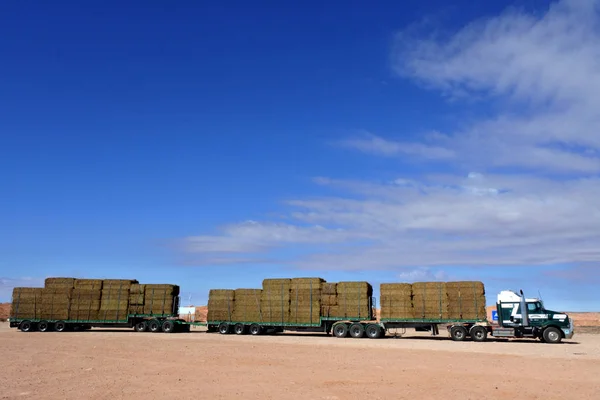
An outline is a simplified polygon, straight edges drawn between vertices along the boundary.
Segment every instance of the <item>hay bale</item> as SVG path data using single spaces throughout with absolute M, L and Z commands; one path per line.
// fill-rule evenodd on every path
M 405 283 L 382 283 L 380 286 L 380 292 L 382 296 L 387 295 L 405 295 L 412 296 L 412 285 Z
M 76 309 L 71 309 L 69 312 L 69 320 L 80 321 L 96 321 L 100 320 L 99 316 L 100 312 L 99 310 L 95 310 L 83 309 L 80 310 Z
M 100 310 L 98 313 L 98 321 L 128 321 L 128 309 L 123 310 L 119 309 L 114 310 L 110 310 L 106 309 L 107 310 Z
M 172 315 L 177 313 L 178 306 L 176 297 L 168 297 L 170 298 L 157 299 L 153 299 L 149 303 L 147 299 L 143 307 L 144 311 L 144 314 L 155 315 Z
M 75 278 L 52 277 L 50 277 L 45 279 L 45 288 L 64 289 L 72 289 L 74 288 Z
M 322 283 L 321 286 L 321 291 L 323 295 L 337 295 L 337 283 Z
M 129 304 L 133 306 L 133 305 L 137 306 L 146 304 L 145 303 L 145 298 L 144 293 L 131 293 L 130 291 L 129 300 Z
M 289 289 L 291 285 L 291 279 L 285 278 L 281 278 L 283 279 L 264 279 L 262 283 L 263 289 L 270 288 L 281 287 Z
M 130 288 L 130 293 L 133 294 L 142 294 L 142 296 L 145 292 L 146 285 L 144 284 L 132 284 Z
M 449 293 L 450 292 L 472 293 L 475 295 L 485 295 L 485 288 L 483 282 L 477 281 L 457 281 L 455 282 L 446 282 L 446 287 Z
M 322 293 L 321 298 L 321 304 L 325 306 L 330 306 L 337 305 L 338 303 L 337 299 L 337 295 L 323 295 Z
M 145 284 L 145 291 L 146 295 L 149 295 L 161 293 L 166 296 L 178 296 L 180 292 L 180 288 L 178 285 L 166 284 Z
M 233 301 L 235 298 L 235 291 L 230 289 L 211 289 L 209 292 L 209 302 L 212 298 L 212 300 L 228 300 Z
M 98 290 L 102 290 L 103 281 L 100 279 L 75 279 L 74 284 L 74 288 L 77 289 Z
M 104 279 L 102 285 L 103 290 L 106 289 L 125 289 L 129 290 L 133 284 L 137 284 L 140 283 L 136 280 L 118 279 Z

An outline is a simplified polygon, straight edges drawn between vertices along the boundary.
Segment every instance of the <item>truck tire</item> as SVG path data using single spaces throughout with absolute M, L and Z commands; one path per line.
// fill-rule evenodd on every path
M 467 330 L 462 326 L 453 326 L 450 331 L 450 335 L 453 341 L 464 341 L 467 336 Z
M 552 327 L 547 327 L 543 332 L 543 338 L 546 343 L 560 343 L 562 340 L 562 333 L 558 328 Z
M 170 333 L 174 332 L 175 328 L 175 324 L 173 321 L 167 320 L 163 322 L 162 327 L 162 331 L 165 333 Z
M 241 323 L 239 323 L 234 326 L 234 333 L 238 335 L 245 335 L 247 330 L 245 325 Z
M 50 323 L 47 321 L 40 321 L 38 324 L 38 330 L 41 332 L 46 332 L 50 330 Z
M 148 325 L 146 321 L 141 321 L 137 323 L 136 323 L 134 328 L 136 332 L 146 332 L 148 329 Z
M 379 338 L 382 336 L 383 332 L 381 327 L 377 325 L 373 324 L 370 324 L 366 326 L 365 332 L 368 338 L 375 339 Z
M 63 332 L 67 330 L 67 323 L 63 321 L 59 321 L 55 323 L 54 327 L 55 331 L 59 332 Z
M 344 323 L 341 323 L 334 325 L 333 330 L 334 335 L 339 338 L 343 338 L 347 336 L 348 334 L 348 326 Z
M 487 340 L 488 333 L 486 328 L 482 326 L 474 326 L 470 331 L 470 337 L 471 335 L 473 341 L 478 342 L 483 342 Z
M 25 320 L 20 323 L 19 328 L 22 332 L 29 332 L 33 331 L 33 325 L 31 321 L 29 321 Z
M 250 334 L 255 336 L 261 334 L 263 330 L 261 326 L 257 324 L 252 324 L 249 329 Z
M 219 332 L 222 334 L 226 334 L 230 333 L 230 327 L 228 323 L 222 322 L 219 326 Z
M 148 322 L 148 327 L 149 331 L 153 333 L 160 332 L 161 328 L 161 323 L 157 320 L 152 320 Z
M 365 331 L 365 329 L 363 325 L 359 323 L 355 323 L 350 326 L 349 332 L 351 337 L 356 338 L 360 338 L 364 337 Z

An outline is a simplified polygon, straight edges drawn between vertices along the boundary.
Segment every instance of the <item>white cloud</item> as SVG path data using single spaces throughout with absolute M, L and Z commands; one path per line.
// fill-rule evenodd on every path
M 44 279 L 40 278 L 24 277 L 16 278 L 0 277 L 0 299 L 5 299 L 9 302 L 12 296 L 12 292 L 15 287 L 44 287 Z
M 427 159 L 449 159 L 454 157 L 454 151 L 442 147 L 430 146 L 425 144 L 419 143 L 404 142 L 387 140 L 367 132 L 362 135 L 354 138 L 341 141 L 339 144 L 345 147 L 352 148 L 372 154 L 388 156 L 405 155 L 414 156 Z
M 499 110 L 493 118 L 470 122 L 466 128 L 455 132 L 430 134 L 418 141 L 409 142 L 367 134 L 342 142 L 343 146 L 377 156 L 394 157 L 409 156 L 424 162 L 445 163 L 444 173 L 408 177 L 402 176 L 391 182 L 370 182 L 319 177 L 314 183 L 335 188 L 347 194 L 334 197 L 290 200 L 287 224 L 261 222 L 227 226 L 221 235 L 207 235 L 188 238 L 185 242 L 187 251 L 205 254 L 244 254 L 244 260 L 269 254 L 273 249 L 295 249 L 300 245 L 309 250 L 292 264 L 305 268 L 367 269 L 420 266 L 469 265 L 537 265 L 600 262 L 600 157 L 600 96 L 600 38 L 598 1 L 566 1 L 554 5 L 545 13 L 532 15 L 512 10 L 497 17 L 473 23 L 448 38 L 438 39 L 398 35 L 394 54 L 395 69 L 400 75 L 426 83 L 428 87 L 456 96 L 472 96 L 494 102 L 494 110 Z

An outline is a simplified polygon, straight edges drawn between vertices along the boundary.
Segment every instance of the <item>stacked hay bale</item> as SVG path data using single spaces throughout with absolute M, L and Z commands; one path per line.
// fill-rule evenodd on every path
M 227 289 L 211 289 L 209 292 L 208 308 L 207 315 L 207 321 L 232 321 L 235 299 L 235 291 Z
M 98 279 L 76 279 L 74 283 L 74 288 L 72 294 L 69 312 L 69 320 L 90 321 L 100 320 L 99 314 L 102 292 L 102 287 L 103 281 Z
M 145 295 L 145 291 L 146 285 L 144 284 L 132 284 L 130 289 L 129 302 L 129 314 L 144 314 Z
M 263 279 L 263 289 L 261 297 L 261 308 L 263 320 L 265 322 L 278 323 L 290 323 L 290 299 L 291 279 Z
M 485 290 L 483 282 L 475 281 L 461 281 L 457 282 L 446 282 L 446 289 L 449 302 L 448 309 L 449 319 L 473 319 L 478 320 L 486 317 L 486 307 Z
M 10 318 L 15 319 L 37 319 L 41 318 L 42 288 L 15 287 L 13 290 L 11 305 Z
M 128 319 L 130 290 L 132 285 L 139 283 L 135 280 L 129 280 L 107 279 L 102 282 L 101 302 L 99 316 L 99 320 L 108 321 L 122 321 Z
M 232 318 L 234 321 L 247 322 L 262 322 L 261 307 L 261 301 L 262 289 L 236 289 L 234 292 L 234 297 L 235 299 L 233 309 Z
M 52 277 L 45 280 L 45 286 L 41 292 L 41 313 L 40 318 L 44 320 L 68 320 L 72 293 L 74 288 L 75 278 L 64 278 L 60 277 L 56 278 Z
M 405 283 L 392 283 L 388 284 L 380 284 L 380 319 L 414 319 L 415 317 L 412 298 L 412 285 Z
M 339 282 L 337 285 L 337 305 L 330 313 L 329 317 L 356 319 L 370 319 L 372 315 L 371 302 L 372 292 L 373 294 L 372 286 L 367 282 L 362 282 Z
M 337 283 L 321 283 L 321 316 L 327 317 L 339 314 L 337 296 Z
M 179 286 L 170 284 L 146 284 L 144 289 L 144 304 L 143 306 L 144 314 L 149 315 L 170 315 L 177 314 L 178 308 L 178 297 L 180 289 Z
M 417 282 L 412 285 L 414 315 L 416 319 L 431 319 L 435 320 L 444 319 L 449 319 L 448 308 L 448 299 L 446 285 L 444 282 Z
M 315 324 L 320 322 L 321 302 L 321 285 L 325 280 L 318 278 L 291 278 L 290 305 L 290 318 L 291 323 L 304 324 Z

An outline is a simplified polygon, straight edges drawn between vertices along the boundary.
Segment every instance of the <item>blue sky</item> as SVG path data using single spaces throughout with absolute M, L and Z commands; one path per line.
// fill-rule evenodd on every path
M 600 46 L 598 3 L 577 1 L 458 2 L 422 1 L 364 3 L 346 2 L 252 3 L 243 2 L 180 4 L 145 2 L 83 4 L 75 2 L 6 3 L 0 13 L 0 226 L 0 302 L 9 300 L 13 285 L 38 285 L 46 276 L 132 277 L 145 282 L 176 282 L 195 305 L 204 303 L 210 287 L 258 287 L 265 276 L 320 276 L 330 281 L 361 279 L 373 282 L 472 279 L 485 281 L 491 304 L 497 290 L 523 288 L 530 296 L 540 292 L 551 308 L 598 311 L 600 303 L 593 295 L 600 282 L 599 134 Z

